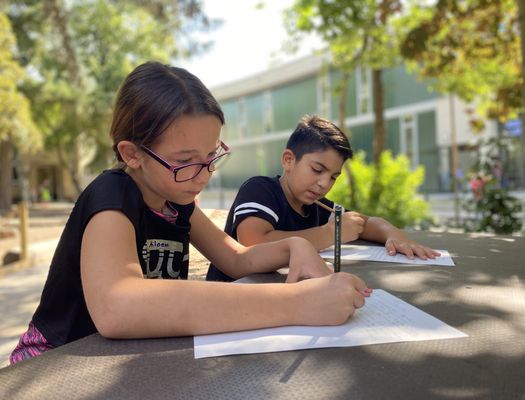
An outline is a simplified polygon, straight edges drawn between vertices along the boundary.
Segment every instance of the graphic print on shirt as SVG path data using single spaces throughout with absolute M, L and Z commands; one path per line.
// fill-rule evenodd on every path
M 142 256 L 146 266 L 146 274 L 143 276 L 150 279 L 157 278 L 163 279 L 163 270 L 169 275 L 165 277 L 174 279 L 179 277 L 183 263 L 189 259 L 189 254 L 183 254 L 183 243 L 177 241 L 173 241 L 162 239 L 150 239 L 145 242 L 142 251 Z M 154 264 L 154 270 L 152 268 Z

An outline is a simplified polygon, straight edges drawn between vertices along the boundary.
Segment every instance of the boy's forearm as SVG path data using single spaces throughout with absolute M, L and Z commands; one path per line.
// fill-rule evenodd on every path
M 288 238 L 275 241 L 257 244 L 252 246 L 246 247 L 238 253 L 232 269 L 232 273 L 227 273 L 234 278 L 238 278 L 255 273 L 261 273 L 274 271 L 287 265 L 290 257 L 290 242 Z
M 379 217 L 369 217 L 366 224 L 364 229 L 360 236 L 361 239 L 382 243 L 384 244 L 389 237 L 395 236 L 406 237 L 406 235 L 403 231 L 396 227 L 392 224 L 384 219 Z
M 326 224 L 324 225 L 303 230 L 289 231 L 272 230 L 265 235 L 266 240 L 269 241 L 281 240 L 286 238 L 299 237 L 306 239 L 318 250 L 323 249 L 332 245 L 334 241 L 334 232 Z

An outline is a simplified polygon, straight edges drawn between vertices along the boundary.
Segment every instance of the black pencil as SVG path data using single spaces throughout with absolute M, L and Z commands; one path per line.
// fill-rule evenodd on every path
M 334 257 L 334 272 L 340 272 L 341 254 L 341 234 L 342 208 L 340 204 L 335 204 L 334 208 L 335 220 L 335 234 Z

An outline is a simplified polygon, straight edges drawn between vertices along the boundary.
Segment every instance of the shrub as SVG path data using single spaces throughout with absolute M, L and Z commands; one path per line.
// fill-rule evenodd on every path
M 352 179 L 352 185 L 349 184 L 348 175 L 348 168 L 343 168 L 342 174 L 326 197 L 347 208 L 361 212 L 366 215 L 382 217 L 398 227 L 403 228 L 408 226 L 427 225 L 431 223 L 433 219 L 429 210 L 429 204 L 421 198 L 417 190 L 424 180 L 424 167 L 420 166 L 412 171 L 407 157 L 400 154 L 394 159 L 390 151 L 385 151 L 381 154 L 380 163 L 380 176 L 377 178 L 377 168 L 372 164 L 367 164 L 365 160 L 365 153 L 360 151 L 348 163 Z

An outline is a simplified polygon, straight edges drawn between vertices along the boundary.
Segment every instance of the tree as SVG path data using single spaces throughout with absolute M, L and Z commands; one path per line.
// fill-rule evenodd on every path
M 407 33 L 400 47 L 402 55 L 421 76 L 434 80 L 434 89 L 448 93 L 454 93 L 466 101 L 479 101 L 479 113 L 487 118 L 503 120 L 516 116 L 521 109 L 521 76 L 522 72 L 521 51 L 518 28 L 518 4 L 513 0 L 492 1 L 488 0 L 467 0 L 459 2 L 450 0 L 439 0 L 435 6 L 423 6 L 416 4 L 412 9 L 409 17 L 402 20 L 401 26 Z
M 109 139 L 106 135 L 113 98 L 121 82 L 134 66 L 144 61 L 153 59 L 163 62 L 168 62 L 177 56 L 204 49 L 204 46 L 187 39 L 187 34 L 193 29 L 211 29 L 217 22 L 208 20 L 201 10 L 200 2 L 195 0 L 180 0 L 176 2 L 165 0 L 142 1 L 62 0 L 21 0 L 9 3 L 7 7 L 19 44 L 18 58 L 23 66 L 31 72 L 31 79 L 23 87 L 24 92 L 32 99 L 35 119 L 45 136 L 46 148 L 55 150 L 62 166 L 69 171 L 78 193 L 81 189 L 79 178 L 80 159 L 91 153 L 91 167 L 108 166 L 112 158 Z
M 399 16 L 402 6 L 401 0 L 357 0 L 333 1 L 323 0 L 296 0 L 293 6 L 287 13 L 286 18 L 288 30 L 295 39 L 302 32 L 310 33 L 315 32 L 328 44 L 332 58 L 332 66 L 341 72 L 341 77 L 337 91 L 339 95 L 339 127 L 345 129 L 346 107 L 346 96 L 349 79 L 357 66 L 372 68 L 373 102 L 373 109 L 375 117 L 372 161 L 378 169 L 373 188 L 372 201 L 378 201 L 382 190 L 380 176 L 380 157 L 385 147 L 386 135 L 383 98 L 382 69 L 392 66 L 396 61 L 398 53 L 397 48 L 397 38 L 393 33 L 393 21 Z M 349 165 L 345 164 L 349 185 L 352 185 L 352 176 Z M 357 206 L 354 198 L 353 207 Z
M 39 149 L 42 143 L 40 133 L 34 124 L 32 119 L 29 100 L 18 90 L 17 85 L 24 78 L 24 71 L 13 58 L 13 51 L 15 47 L 15 39 L 8 19 L 5 14 L 0 13 L 0 189 L 0 211 L 10 210 L 12 199 L 12 167 L 15 150 L 18 154 L 18 159 L 23 162 L 23 155 Z
M 503 0 L 499 1 L 481 0 L 465 0 L 460 2 L 451 0 L 439 0 L 435 6 L 426 6 L 415 3 L 410 12 L 410 16 L 401 21 L 400 29 L 405 32 L 405 38 L 400 47 L 402 55 L 418 73 L 421 77 L 433 79 L 435 90 L 456 95 L 468 102 L 475 101 L 478 105 L 477 110 L 479 117 L 472 119 L 473 128 L 480 130 L 484 127 L 483 118 L 495 119 L 501 122 L 517 117 L 525 108 L 525 72 L 523 66 L 523 54 L 525 48 L 519 36 L 519 19 L 518 2 L 522 9 L 521 26 L 522 38 L 525 20 L 525 8 L 523 0 Z M 525 176 L 525 171 L 520 172 Z

